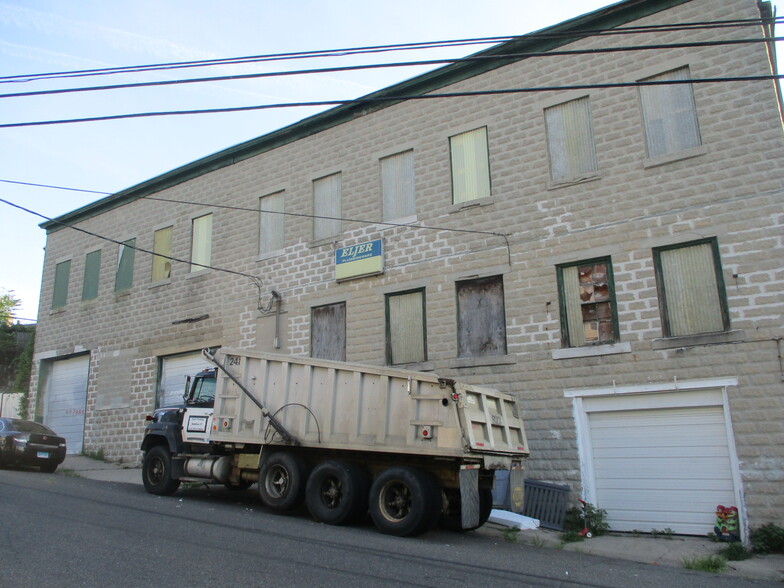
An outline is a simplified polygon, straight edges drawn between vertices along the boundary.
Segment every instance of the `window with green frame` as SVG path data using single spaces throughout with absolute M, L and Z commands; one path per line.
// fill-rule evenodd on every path
M 70 272 L 70 259 L 56 264 L 52 301 L 52 309 L 64 307 L 67 303 Z
M 730 327 L 729 313 L 717 239 L 711 238 L 654 249 L 653 253 L 662 322 L 663 337 L 671 337 L 727 331 Z
M 611 344 L 619 341 L 619 332 L 611 261 L 609 257 L 589 260 L 556 266 L 559 291 L 562 341 L 563 347 L 577 347 L 601 344 Z
M 133 277 L 135 253 L 135 238 L 124 241 L 119 247 L 115 281 L 115 292 L 119 292 L 129 290 L 133 284 Z
M 85 260 L 84 277 L 82 291 L 82 300 L 91 300 L 97 298 L 98 294 L 101 256 L 101 250 L 98 250 L 87 253 Z
M 410 291 L 386 295 L 386 312 L 387 334 L 386 340 L 387 354 L 387 364 L 394 365 L 427 361 L 425 310 L 425 289 L 419 289 Z

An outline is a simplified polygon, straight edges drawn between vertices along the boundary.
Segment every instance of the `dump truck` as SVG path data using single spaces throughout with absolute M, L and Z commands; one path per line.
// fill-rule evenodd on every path
M 438 523 L 455 530 L 473 530 L 486 522 L 492 508 L 495 470 L 508 470 L 513 510 L 522 509 L 523 465 L 529 450 L 516 396 L 439 377 L 432 373 L 240 350 L 221 349 L 214 354 L 208 349 L 202 353 L 216 366 L 187 378 L 183 405 L 158 408 L 148 417 L 142 444 L 144 488 L 152 494 L 170 495 L 185 481 L 223 484 L 232 489 L 246 489 L 257 482 L 261 501 L 275 511 L 289 512 L 305 504 L 313 519 L 327 524 L 346 525 L 369 516 L 380 532 L 398 536 L 420 535 Z

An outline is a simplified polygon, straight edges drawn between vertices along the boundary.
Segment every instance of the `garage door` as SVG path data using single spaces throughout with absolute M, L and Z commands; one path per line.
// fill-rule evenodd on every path
M 78 454 L 82 452 L 83 445 L 85 413 L 89 367 L 89 355 L 85 355 L 63 360 L 56 360 L 52 364 L 44 416 L 44 422 L 58 434 L 66 439 L 68 454 Z
M 715 507 L 720 504 L 738 506 L 734 484 L 730 448 L 723 406 L 678 406 L 669 408 L 655 408 L 588 412 L 588 419 L 595 503 L 608 512 L 608 522 L 613 530 L 647 532 L 669 528 L 675 533 L 704 535 L 713 529 Z M 669 395 L 657 395 L 658 404 Z
M 201 351 L 195 352 L 166 357 L 162 358 L 161 371 L 158 394 L 159 406 L 168 406 L 182 403 L 186 376 L 193 375 L 206 368 L 215 367 L 203 357 Z

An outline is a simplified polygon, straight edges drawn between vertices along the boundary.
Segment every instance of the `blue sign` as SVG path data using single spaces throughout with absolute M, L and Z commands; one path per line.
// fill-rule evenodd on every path
M 383 273 L 383 248 L 381 239 L 341 248 L 335 251 L 335 272 L 336 280 L 342 280 Z

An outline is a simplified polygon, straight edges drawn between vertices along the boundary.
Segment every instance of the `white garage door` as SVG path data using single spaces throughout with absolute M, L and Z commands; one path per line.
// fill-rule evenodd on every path
M 738 505 L 723 406 L 680 406 L 670 408 L 655 408 L 588 412 L 588 418 L 595 498 L 595 503 L 607 511 L 609 524 L 613 530 L 647 532 L 669 528 L 675 533 L 705 535 L 713 530 L 716 505 Z
M 215 367 L 203 357 L 202 353 L 199 351 L 190 353 L 162 358 L 161 374 L 159 386 L 158 397 L 160 399 L 159 406 L 168 406 L 182 403 L 185 386 L 186 376 L 193 375 L 206 368 Z
M 66 439 L 68 454 L 80 454 L 83 447 L 85 413 L 89 370 L 89 355 L 85 355 L 63 360 L 56 360 L 52 364 L 44 416 L 44 422 L 58 434 Z

